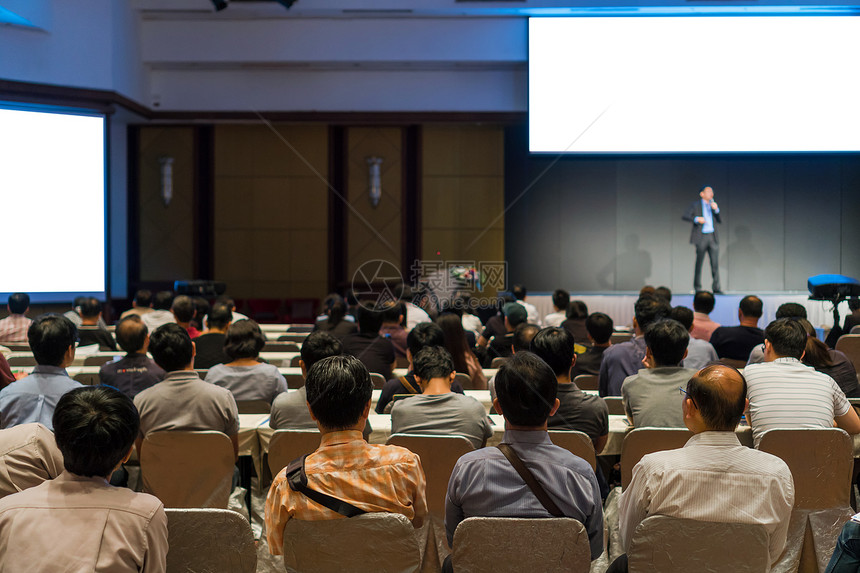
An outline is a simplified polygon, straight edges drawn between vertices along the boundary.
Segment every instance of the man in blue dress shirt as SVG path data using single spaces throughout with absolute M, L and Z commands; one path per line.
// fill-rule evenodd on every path
M 600 493 L 595 473 L 587 462 L 568 451 L 552 443 L 547 432 L 547 420 L 559 407 L 557 396 L 558 382 L 552 369 L 536 355 L 530 352 L 518 352 L 501 367 L 495 377 L 496 397 L 493 402 L 495 411 L 505 417 L 505 433 L 501 442 L 508 445 L 531 471 L 537 481 L 565 516 L 580 521 L 588 532 L 592 561 L 603 553 L 603 515 Z M 501 517 L 546 518 L 552 517 L 498 447 L 486 447 L 466 454 L 459 459 L 449 480 L 446 500 L 445 525 L 448 541 L 453 546 L 454 533 L 459 523 L 470 517 Z
M 685 212 L 682 219 L 693 224 L 690 241 L 696 248 L 696 256 L 694 280 L 694 289 L 698 291 L 702 290 L 701 279 L 701 271 L 706 252 L 710 260 L 713 282 L 713 293 L 722 294 L 720 285 L 718 261 L 719 255 L 719 242 L 718 233 L 715 225 L 721 223 L 720 212 L 718 205 L 714 200 L 714 190 L 709 186 L 704 186 L 700 192 L 700 200 L 694 201 Z

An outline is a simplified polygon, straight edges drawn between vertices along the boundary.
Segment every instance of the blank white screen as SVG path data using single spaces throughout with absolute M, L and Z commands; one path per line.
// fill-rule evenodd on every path
M 659 17 L 531 18 L 529 24 L 529 90 L 530 146 L 531 152 L 639 153 L 860 151 L 860 77 L 855 70 L 860 48 L 860 17 L 699 17 Z
M 0 109 L 0 190 L 4 215 L 0 224 L 0 242 L 3 246 L 3 262 L 4 272 L 0 273 L 0 293 L 18 292 L 45 293 L 105 292 L 105 217 L 104 118 L 98 117 Z

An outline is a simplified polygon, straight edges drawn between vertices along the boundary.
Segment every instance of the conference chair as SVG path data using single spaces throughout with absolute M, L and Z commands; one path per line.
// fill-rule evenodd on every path
M 98 385 L 101 383 L 99 373 L 97 372 L 80 372 L 73 376 L 74 380 L 84 385 L 90 385 L 88 386 Z
M 719 362 L 724 365 L 740 370 L 744 369 L 746 365 L 746 361 L 742 360 L 727 358 L 719 358 Z
M 643 520 L 635 529 L 627 555 L 628 559 L 629 573 L 686 573 L 698 571 L 722 571 L 736 573 L 761 573 L 768 570 L 770 558 L 767 533 L 763 525 L 753 524 L 719 523 L 676 518 L 660 515 L 654 515 Z
M 193 508 L 227 508 L 231 490 L 235 459 L 232 442 L 224 433 L 212 431 L 163 431 L 148 434 L 144 439 L 139 453 L 143 490 L 156 496 L 168 507 Z
M 464 390 L 476 390 L 485 389 L 480 384 L 473 381 L 471 377 L 467 374 L 461 373 L 456 373 L 455 376 L 454 381 L 460 384 Z
M 684 446 L 693 433 L 687 429 L 675 428 L 637 428 L 627 433 L 622 443 L 621 454 L 621 479 L 622 489 L 626 489 L 631 480 L 633 468 L 644 455 L 658 451 L 676 449 Z
M 7 359 L 7 361 L 10 367 L 33 367 L 37 365 L 35 359 L 33 355 L 19 355 L 17 356 L 12 356 Z
M 817 429 L 774 429 L 763 432 L 758 448 L 781 458 L 790 468 L 794 482 L 795 502 L 788 534 L 787 550 L 774 567 L 774 571 L 798 570 L 802 573 L 824 571 L 835 546 L 836 540 L 843 525 L 854 512 L 850 507 L 851 484 L 853 464 L 853 440 L 845 431 L 838 428 L 821 428 Z
M 386 381 L 385 377 L 381 374 L 377 373 L 370 373 L 370 377 L 373 384 L 373 389 L 381 389 L 385 386 Z
M 852 327 L 849 333 L 850 334 L 860 334 L 860 325 L 856 325 Z
M 415 529 L 404 515 L 393 513 L 369 513 L 350 518 L 318 521 L 288 520 L 284 532 L 283 561 L 287 571 L 293 573 L 341 573 L 345 571 L 352 573 L 415 573 L 421 565 L 421 555 Z
M 301 388 L 304 384 L 304 379 L 301 373 L 289 373 L 284 375 L 286 380 L 288 389 L 296 389 Z
M 582 390 L 598 391 L 599 387 L 598 383 L 599 379 L 598 375 L 582 374 L 575 377 L 573 382 Z
M 266 343 L 260 353 L 273 352 L 299 352 L 299 346 L 294 342 L 266 342 Z
M 85 366 L 101 366 L 109 362 L 113 361 L 120 357 L 117 355 L 103 355 L 99 354 L 99 355 L 88 356 L 84 359 L 83 364 Z
M 307 337 L 307 334 L 299 333 L 288 333 L 278 337 L 277 342 L 280 343 L 286 342 L 295 344 L 300 347 Z
M 1 345 L 8 348 L 12 352 L 32 352 L 28 342 L 6 342 Z
M 267 414 L 271 412 L 271 405 L 266 400 L 237 400 L 238 414 Z
M 396 359 L 396 368 L 401 368 L 405 369 L 408 368 L 409 364 L 408 360 L 406 357 L 402 356 L 397 356 Z
M 492 359 L 490 367 L 493 368 L 497 369 L 506 363 L 505 362 L 509 359 L 506 357 L 496 357 Z
M 288 333 L 303 333 L 308 334 L 312 332 L 314 328 L 314 324 L 293 324 L 288 327 L 287 330 Z
M 270 440 L 268 450 L 268 464 L 272 476 L 275 476 L 293 460 L 303 455 L 313 453 L 320 445 L 321 436 L 318 430 L 302 430 L 282 429 L 274 432 Z
M 406 448 L 419 456 L 426 479 L 426 495 L 429 513 L 437 518 L 444 519 L 446 494 L 449 479 L 457 460 L 463 455 L 475 449 L 469 440 L 462 436 L 445 435 L 392 434 L 385 443 Z
M 607 406 L 610 415 L 627 415 L 624 408 L 623 401 L 621 396 L 607 396 L 603 398 Z
M 235 511 L 224 509 L 201 508 L 189 509 L 165 508 L 168 521 L 168 536 L 167 573 L 209 572 L 214 573 L 255 573 L 257 560 L 254 538 L 248 520 Z
M 611 344 L 617 344 L 628 341 L 632 340 L 634 334 L 630 332 L 614 332 L 610 338 Z
M 301 355 L 295 355 L 297 356 L 293 356 L 290 360 L 290 367 L 292 367 L 296 368 L 300 367 L 299 361 L 301 360 Z
M 860 334 L 852 334 L 854 333 L 842 335 L 836 342 L 835 349 L 845 354 L 852 362 L 856 371 L 860 372 Z
M 550 430 L 548 433 L 553 444 L 565 449 L 589 463 L 592 469 L 596 471 L 596 456 L 592 440 L 588 435 L 581 431 L 569 430 L 564 431 L 560 430 Z
M 456 573 L 481 573 L 489 571 L 563 571 L 571 573 L 588 573 L 591 566 L 590 547 L 587 532 L 579 521 L 569 518 L 506 518 L 472 517 L 461 522 L 454 533 L 453 552 L 453 568 Z

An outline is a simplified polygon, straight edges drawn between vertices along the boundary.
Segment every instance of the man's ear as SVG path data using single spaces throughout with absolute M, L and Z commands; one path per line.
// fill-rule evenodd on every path
M 301 372 L 303 379 L 307 377 L 307 369 L 305 364 L 303 360 L 299 359 L 298 363 L 301 370 Z
M 493 404 L 493 408 L 498 415 L 503 415 L 502 409 L 499 402 L 498 398 L 494 398 L 492 404 Z

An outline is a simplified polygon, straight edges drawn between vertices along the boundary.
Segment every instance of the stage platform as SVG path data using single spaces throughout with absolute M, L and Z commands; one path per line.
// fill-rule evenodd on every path
M 715 309 L 710 315 L 712 320 L 727 326 L 734 326 L 738 324 L 738 306 L 741 299 L 750 294 L 754 294 L 763 300 L 763 315 L 758 325 L 763 328 L 774 319 L 777 308 L 782 304 L 788 302 L 795 302 L 806 306 L 809 320 L 819 331 L 820 337 L 823 330 L 829 330 L 833 323 L 832 310 L 833 303 L 809 300 L 807 292 L 793 291 L 795 292 L 761 292 L 757 293 L 739 292 L 729 292 L 723 295 L 717 295 Z M 602 312 L 610 316 L 614 321 L 616 328 L 632 326 L 633 308 L 639 292 L 584 292 L 571 294 L 572 300 L 582 300 L 588 307 L 589 312 Z M 541 317 L 554 311 L 550 292 L 541 292 L 528 295 L 526 300 L 536 307 Z M 675 292 L 672 298 L 672 306 L 680 305 L 692 308 L 693 292 Z M 842 302 L 839 308 L 842 320 L 850 312 L 846 302 Z

